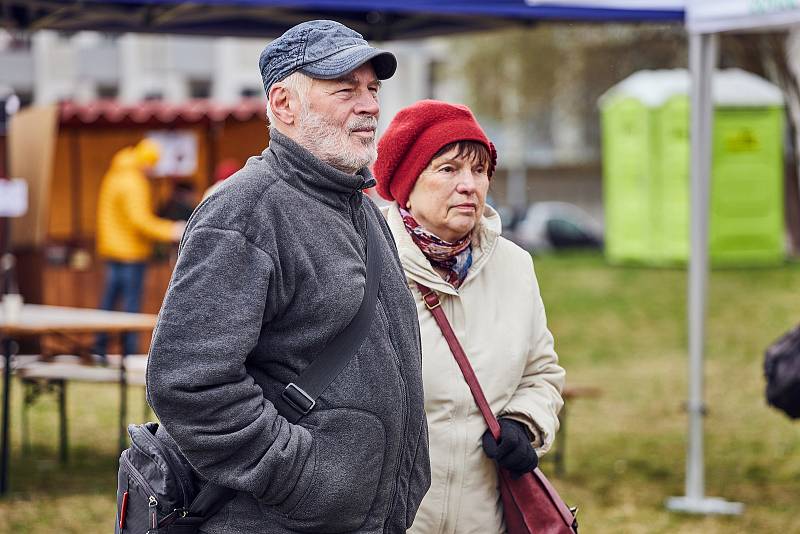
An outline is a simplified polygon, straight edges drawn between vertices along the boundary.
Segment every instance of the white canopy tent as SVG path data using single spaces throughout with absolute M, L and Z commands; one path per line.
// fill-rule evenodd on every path
M 526 0 L 531 6 L 558 5 L 597 11 L 642 12 L 680 9 L 684 11 L 689 35 L 689 58 L 691 78 L 691 144 L 690 195 L 691 199 L 690 252 L 688 294 L 689 362 L 689 399 L 687 405 L 689 419 L 685 495 L 669 499 L 666 507 L 676 511 L 705 514 L 738 514 L 744 509 L 742 504 L 704 496 L 705 479 L 703 433 L 703 418 L 705 411 L 703 397 L 705 322 L 708 269 L 708 225 L 709 213 L 713 109 L 711 79 L 717 64 L 718 50 L 717 34 L 723 32 L 754 32 L 773 31 L 800 24 L 800 0 Z
M 713 108 L 711 79 L 718 62 L 718 33 L 731 31 L 748 32 L 774 31 L 800 23 L 800 4 L 797 0 L 777 1 L 753 0 L 687 0 L 686 7 L 687 29 L 689 33 L 689 59 L 691 78 L 691 194 L 691 238 L 688 297 L 689 345 L 689 438 L 684 496 L 669 499 L 666 506 L 673 510 L 694 513 L 739 514 L 744 505 L 704 496 L 703 417 L 705 410 L 703 395 L 705 324 L 708 270 L 708 220 L 710 189 Z

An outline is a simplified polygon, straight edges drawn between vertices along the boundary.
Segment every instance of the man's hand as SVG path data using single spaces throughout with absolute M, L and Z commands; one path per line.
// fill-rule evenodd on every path
M 482 443 L 485 454 L 490 458 L 496 460 L 499 465 L 511 471 L 514 478 L 520 478 L 524 473 L 534 470 L 538 465 L 538 457 L 530 442 L 527 430 L 522 423 L 508 418 L 499 418 L 499 422 L 501 429 L 501 438 L 499 442 L 495 441 L 488 429 L 482 436 Z

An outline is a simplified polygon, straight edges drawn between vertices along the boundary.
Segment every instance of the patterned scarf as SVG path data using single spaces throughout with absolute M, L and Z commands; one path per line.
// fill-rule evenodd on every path
M 466 277 L 472 262 L 471 236 L 469 235 L 453 243 L 445 241 L 430 232 L 420 225 L 406 209 L 398 207 L 406 229 L 414 242 L 427 258 L 433 267 L 437 269 L 445 280 L 457 289 Z

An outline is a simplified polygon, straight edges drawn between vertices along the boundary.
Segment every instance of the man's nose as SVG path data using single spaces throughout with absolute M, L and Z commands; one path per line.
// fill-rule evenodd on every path
M 364 91 L 359 96 L 354 111 L 355 113 L 373 116 L 379 116 L 380 108 L 377 96 L 370 91 Z

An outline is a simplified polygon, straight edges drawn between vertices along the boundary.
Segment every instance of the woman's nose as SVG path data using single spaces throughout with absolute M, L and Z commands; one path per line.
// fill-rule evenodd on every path
M 460 172 L 458 187 L 458 191 L 466 194 L 470 194 L 476 190 L 476 178 L 470 170 L 465 169 Z

